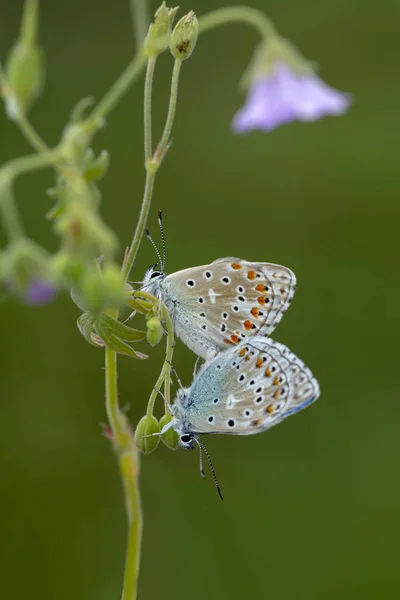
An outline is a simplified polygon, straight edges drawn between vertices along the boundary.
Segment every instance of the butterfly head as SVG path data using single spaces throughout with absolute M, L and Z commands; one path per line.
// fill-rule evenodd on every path
M 162 269 L 158 269 L 158 263 L 149 267 L 145 273 L 144 278 L 142 284 L 142 289 L 156 296 L 158 295 L 159 288 L 161 283 L 165 277 L 165 275 Z

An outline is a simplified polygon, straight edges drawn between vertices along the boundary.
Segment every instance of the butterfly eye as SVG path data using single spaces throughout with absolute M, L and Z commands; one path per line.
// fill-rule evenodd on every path
M 180 440 L 183 445 L 188 449 L 192 449 L 193 447 L 193 435 L 189 434 L 183 434 L 185 435 L 181 435 Z
M 160 276 L 163 274 L 159 271 L 153 271 L 152 275 L 151 273 L 150 279 L 152 279 Z

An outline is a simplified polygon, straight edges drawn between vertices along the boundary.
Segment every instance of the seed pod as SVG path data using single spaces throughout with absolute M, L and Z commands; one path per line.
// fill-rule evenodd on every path
M 134 439 L 137 447 L 143 454 L 149 454 L 157 448 L 160 440 L 160 436 L 151 434 L 160 433 L 160 425 L 157 419 L 151 415 L 145 415 L 139 422 L 136 428 Z
M 151 346 L 155 346 L 161 341 L 163 334 L 163 328 L 161 322 L 159 318 L 154 316 L 147 320 L 147 340 Z
M 169 448 L 173 450 L 177 449 L 179 445 L 179 437 L 176 431 L 172 427 L 162 434 L 161 438 L 163 443 Z M 164 427 L 164 426 L 171 422 L 172 419 L 170 415 L 166 414 L 160 419 L 160 425 L 161 431 Z

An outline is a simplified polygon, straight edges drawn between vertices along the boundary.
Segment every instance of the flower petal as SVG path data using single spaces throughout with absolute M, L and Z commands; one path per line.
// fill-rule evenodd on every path
M 285 63 L 277 63 L 273 73 L 254 82 L 244 106 L 235 116 L 232 123 L 233 130 L 237 133 L 245 133 L 251 130 L 258 129 L 264 131 L 270 131 L 278 126 L 295 120 L 306 121 L 312 121 L 327 115 L 340 115 L 347 111 L 350 104 L 350 96 L 330 87 L 315 75 L 300 75 L 296 73 Z

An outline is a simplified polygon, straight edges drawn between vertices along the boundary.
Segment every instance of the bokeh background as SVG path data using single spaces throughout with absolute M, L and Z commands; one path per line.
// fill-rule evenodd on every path
M 355 103 L 348 115 L 311 124 L 292 124 L 270 133 L 233 137 L 230 120 L 243 101 L 237 85 L 258 38 L 247 26 L 224 27 L 202 37 L 192 58 L 183 67 L 173 145 L 157 179 L 150 225 L 157 238 L 156 207 L 164 208 L 169 272 L 229 255 L 288 264 L 299 278 L 295 301 L 274 335 L 306 360 L 320 381 L 323 395 L 317 404 L 269 432 L 251 437 L 210 436 L 207 441 L 226 500 L 221 504 L 209 477 L 205 482 L 199 478 L 197 453 L 171 452 L 163 446 L 142 461 L 142 488 L 145 524 L 139 599 L 237 599 L 241 598 L 317 600 L 395 598 L 400 595 L 398 560 L 400 489 L 400 449 L 398 265 L 400 193 L 400 4 L 392 0 L 269 0 L 253 0 L 251 5 L 266 9 L 283 34 L 320 65 L 320 75 L 333 86 L 354 93 Z M 11 302 L 1 305 L 0 328 L 0 565 L 2 597 L 50 600 L 106 600 L 119 598 L 123 573 L 126 525 L 117 464 L 99 424 L 104 421 L 103 352 L 87 345 L 76 329 L 77 309 L 65 294 L 50 306 L 34 310 Z M 100 98 L 134 52 L 128 1 L 42 0 L 42 39 L 48 62 L 48 78 L 44 96 L 31 113 L 33 121 L 49 144 L 55 144 L 75 102 L 87 94 Z M 103 183 L 103 214 L 125 245 L 129 243 L 139 211 L 143 182 L 142 80 L 119 105 L 96 140 L 96 149 L 109 148 L 112 168 Z M 133 424 L 140 418 L 162 363 L 163 347 L 151 351 L 152 360 L 139 363 L 126 358 L 120 360 L 120 394 Z M 57 244 L 43 215 L 51 206 L 44 190 L 52 184 L 52 173 L 41 173 L 18 182 L 18 201 L 29 233 L 52 251 Z M 155 80 L 154 132 L 160 132 L 165 118 L 172 61 L 167 54 L 160 59 Z M 22 1 L 0 0 L 0 56 L 3 60 L 17 33 Z M 16 128 L 0 114 L 0 162 L 30 151 Z M 194 356 L 179 343 L 175 363 L 183 382 L 190 383 Z M 144 242 L 132 279 L 140 279 L 146 267 L 155 262 L 152 247 Z M 181 7 L 201 14 L 219 5 L 213 0 L 195 0 Z

